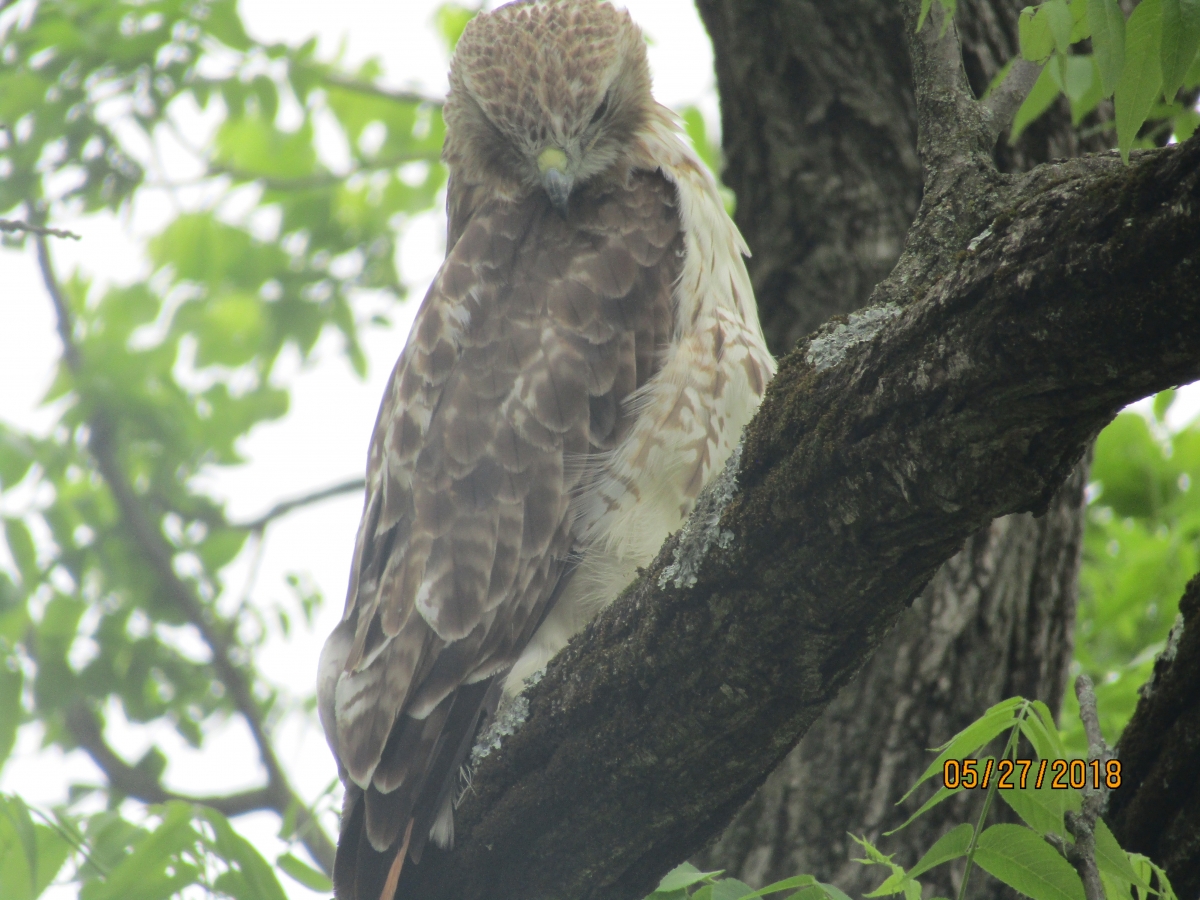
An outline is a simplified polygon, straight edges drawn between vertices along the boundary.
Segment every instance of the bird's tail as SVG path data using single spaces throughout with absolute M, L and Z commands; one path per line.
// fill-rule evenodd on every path
M 410 818 L 404 834 L 403 839 L 390 867 L 388 874 L 381 892 L 379 900 L 393 900 L 407 854 L 413 828 L 414 820 Z

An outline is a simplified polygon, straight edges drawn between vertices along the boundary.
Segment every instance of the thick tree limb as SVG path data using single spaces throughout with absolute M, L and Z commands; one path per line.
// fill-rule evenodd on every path
M 1200 854 L 1196 851 L 1200 829 L 1200 691 L 1200 574 L 1191 579 L 1180 602 L 1180 615 L 1146 685 L 1133 716 L 1119 739 L 1122 785 L 1112 793 L 1106 819 L 1123 847 L 1154 858 L 1167 872 L 1178 897 L 1200 897 Z
M 211 653 L 210 665 L 232 699 L 233 704 L 248 725 L 269 779 L 264 790 L 271 799 L 269 806 L 283 816 L 288 810 L 296 810 L 297 831 L 313 858 L 327 872 L 331 872 L 335 848 L 292 789 L 276 755 L 259 705 L 253 697 L 249 680 L 230 655 L 230 641 L 222 626 L 192 588 L 174 572 L 174 551 L 148 515 L 120 463 L 113 442 L 113 424 L 103 408 L 94 404 L 88 416 L 89 434 L 87 446 L 118 507 L 124 528 L 169 600 L 198 631 Z M 64 361 L 72 372 L 79 372 L 83 362 L 75 338 L 72 317 L 52 263 L 45 234 L 35 234 L 39 266 L 45 286 L 55 308 Z
M 1003 199 L 1004 210 L 968 242 L 935 248 L 940 265 L 901 264 L 873 296 L 896 302 L 823 331 L 787 358 L 746 435 L 735 485 L 728 477 L 643 576 L 550 666 L 543 680 L 528 692 L 529 718 L 478 770 L 458 815 L 458 848 L 450 855 L 429 854 L 412 870 L 412 895 L 424 898 L 639 898 L 672 865 L 696 850 L 725 823 L 861 665 L 930 576 L 977 529 L 1001 514 L 1043 508 L 1096 433 L 1129 401 L 1200 375 L 1200 139 L 1174 149 L 1143 154 L 1128 168 L 1109 156 L 1043 167 L 1022 181 L 975 188 Z M 954 235 L 947 229 L 922 239 L 931 246 Z M 965 196 L 954 207 L 968 209 L 979 196 Z

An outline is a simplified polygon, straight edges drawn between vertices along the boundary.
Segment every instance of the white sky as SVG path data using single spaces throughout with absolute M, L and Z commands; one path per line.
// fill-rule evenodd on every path
M 317 355 L 328 363 L 302 372 L 293 383 L 293 407 L 284 421 L 259 427 L 242 446 L 250 463 L 209 479 L 214 494 L 229 499 L 231 519 L 250 518 L 279 500 L 362 473 L 369 434 L 385 379 L 402 345 L 413 313 L 442 257 L 442 215 L 430 214 L 413 223 L 403 243 L 400 263 L 414 290 L 392 329 L 364 335 L 371 373 L 361 382 L 338 357 L 337 341 L 323 343 Z M 440 40 L 429 25 L 437 0 L 242 0 L 243 15 L 252 34 L 261 40 L 299 42 L 317 33 L 322 57 L 332 56 L 344 38 L 348 62 L 379 56 L 390 85 L 443 94 L 447 61 Z M 260 608 L 291 599 L 283 579 L 287 572 L 306 572 L 324 592 L 328 602 L 314 631 L 294 629 L 289 640 L 271 639 L 255 661 L 262 671 L 300 696 L 311 689 L 319 646 L 339 617 L 362 498 L 346 497 L 291 515 L 270 529 L 254 592 Z M 39 280 L 32 253 L 0 250 L 0 419 L 26 428 L 45 429 L 54 416 L 38 406 L 59 350 L 49 302 Z M 658 99 L 671 106 L 697 103 L 715 129 L 717 113 L 710 45 L 691 0 L 623 0 L 652 40 L 650 54 Z M 123 725 L 115 707 L 110 713 L 110 739 L 131 763 L 155 740 L 170 758 L 165 783 L 176 790 L 209 793 L 253 786 L 261 778 L 247 734 L 237 721 L 217 734 L 208 751 L 197 755 L 169 731 Z M 161 194 L 143 203 L 125 221 L 106 216 L 52 223 L 81 233 L 82 242 L 55 241 L 54 248 L 62 276 L 76 267 L 104 283 L 119 283 L 147 273 L 139 244 L 174 214 Z M 69 781 L 100 781 L 99 774 L 84 755 L 39 750 L 40 733 L 26 726 L 0 781 L 0 791 L 19 791 L 29 802 L 48 804 L 64 799 Z M 287 716 L 277 730 L 277 747 L 297 789 L 308 799 L 317 796 L 336 774 L 315 718 Z M 271 859 L 280 851 L 273 814 L 241 818 L 238 826 Z M 227 583 L 239 590 L 248 575 L 248 559 L 240 558 L 227 570 Z M 1200 409 L 1200 391 L 1193 391 L 1174 413 L 1178 421 Z M 284 877 L 285 888 L 293 898 L 311 894 Z M 54 897 L 72 896 L 68 887 L 52 889 Z M 193 135 L 205 134 L 198 120 Z M 3 510 L 17 511 L 9 500 Z
M 438 211 L 412 223 L 402 244 L 399 264 L 413 292 L 390 330 L 365 333 L 363 342 L 371 365 L 367 380 L 361 382 L 340 357 L 336 338 L 318 346 L 319 365 L 303 372 L 294 380 L 291 411 L 283 421 L 260 426 L 242 446 L 249 464 L 209 479 L 214 494 L 228 499 L 231 519 L 253 517 L 281 499 L 362 474 L 369 435 L 385 380 L 402 346 L 412 317 L 443 255 L 444 218 Z M 242 13 L 250 33 L 259 40 L 297 43 L 318 34 L 321 58 L 332 58 L 344 39 L 348 64 L 376 56 L 382 60 L 388 85 L 444 94 L 447 62 L 443 44 L 430 24 L 438 0 L 241 0 Z M 326 594 L 326 606 L 315 629 L 294 628 L 289 639 L 272 638 L 254 662 L 274 681 L 291 687 L 296 697 L 311 690 L 320 643 L 339 618 L 362 497 L 345 497 L 296 513 L 270 528 L 253 595 L 261 608 L 291 600 L 283 578 L 287 572 L 306 572 Z M 38 408 L 59 350 L 50 303 L 42 287 L 32 252 L 0 251 L 0 421 L 43 431 L 54 421 L 53 411 Z M 710 45 L 691 0 L 623 0 L 650 38 L 656 97 L 672 107 L 696 103 L 716 128 L 717 110 Z M 256 786 L 262 777 L 247 733 L 238 721 L 220 731 L 203 754 L 192 751 L 171 731 L 125 725 L 115 707 L 108 711 L 110 741 L 132 763 L 155 741 L 170 757 L 165 779 L 169 788 L 203 794 Z M 102 283 L 121 283 L 148 273 L 140 245 L 175 213 L 162 193 L 143 202 L 123 221 L 108 215 L 53 223 L 81 234 L 82 241 L 55 241 L 52 246 L 61 277 L 77 267 Z M 47 805 L 64 800 L 70 781 L 100 782 L 100 774 L 84 755 L 40 750 L 40 730 L 26 726 L 0 778 L 0 791 L 19 792 L 28 802 Z M 278 727 L 276 746 L 297 790 L 311 801 L 337 774 L 316 720 L 293 714 Z M 282 850 L 273 813 L 239 818 L 237 825 L 272 860 Z M 226 571 L 227 585 L 239 593 L 250 569 L 245 553 Z M 191 162 L 167 148 L 167 163 L 179 175 Z M 281 875 L 291 897 L 317 896 Z M 27 497 L 0 500 L 1 511 L 15 513 Z M 50 889 L 55 900 L 75 894 L 65 886 Z M 191 135 L 203 138 L 203 123 L 197 120 Z M 336 821 L 327 817 L 326 826 L 335 833 Z M 0 566 L 8 563 L 0 548 Z

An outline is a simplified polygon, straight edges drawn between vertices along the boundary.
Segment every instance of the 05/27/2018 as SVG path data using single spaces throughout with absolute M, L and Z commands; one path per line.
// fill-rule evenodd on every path
M 997 789 L 1040 789 L 1046 786 L 1052 789 L 1082 789 L 1088 786 L 1098 790 L 1101 786 L 1116 790 L 1121 784 L 1121 761 L 1114 759 L 1105 761 L 1077 759 L 1034 760 L 1030 759 L 970 759 L 947 759 L 943 766 L 943 784 L 948 789 L 988 789 L 994 776 Z M 1034 776 L 1031 784 L 1029 776 L 1032 772 Z

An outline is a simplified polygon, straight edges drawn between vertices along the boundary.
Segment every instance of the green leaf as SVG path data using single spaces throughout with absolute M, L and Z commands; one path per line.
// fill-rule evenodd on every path
M 1026 98 L 1017 112 L 1010 127 L 1009 143 L 1014 144 L 1025 129 L 1051 106 L 1060 93 L 1052 71 L 1053 65 L 1047 65 L 1042 71 Z
M 1071 35 L 1074 24 L 1071 12 L 1065 0 L 1049 0 L 1039 9 L 1047 17 L 1050 31 L 1053 37 L 1055 47 L 1060 55 L 1067 54 L 1071 45 Z
M 1160 54 L 1162 23 L 1161 0 L 1144 0 L 1135 9 L 1126 26 L 1125 55 L 1124 64 L 1114 96 L 1116 128 L 1121 156 L 1127 163 L 1133 142 L 1160 92 L 1162 77 Z
M 14 518 L 4 518 L 4 528 L 7 545 L 23 581 L 26 590 L 31 590 L 41 581 L 41 575 L 37 560 L 37 554 L 33 539 L 28 527 L 22 520 Z
M 1036 833 L 1024 827 L 1008 824 L 998 824 L 987 829 L 980 835 L 974 859 L 985 871 L 1022 893 L 1037 900 L 1085 900 L 1082 882 L 1072 866 Z
M 903 802 L 924 781 L 942 772 L 945 761 L 954 758 L 959 759 L 974 756 L 977 751 L 1015 723 L 1017 711 L 1026 701 L 1020 697 L 1014 697 L 999 702 L 939 748 L 940 753 L 917 781 L 897 803 Z
M 12 889 L 30 897 L 36 896 L 36 873 L 38 869 L 38 853 L 36 828 L 26 805 L 20 797 L 15 796 L 8 798 L 0 797 L 0 827 L 6 826 L 5 832 L 0 832 L 0 842 L 18 851 L 25 862 L 22 879 L 22 869 L 6 864 L 5 871 L 12 871 Z
M 216 837 L 215 848 L 220 856 L 228 863 L 236 866 L 236 875 L 232 872 L 226 873 L 229 877 L 226 887 L 238 900 L 287 900 L 271 867 L 251 843 L 236 832 L 224 816 L 212 809 L 204 809 L 198 811 L 212 826 Z
M 23 674 L 19 668 L 9 668 L 6 658 L 0 656 L 0 771 L 14 746 L 18 725 L 21 719 L 21 693 L 23 685 Z
M 1164 97 L 1169 101 L 1174 98 L 1183 83 L 1200 47 L 1200 0 L 1161 0 L 1162 18 L 1161 60 Z
M 702 881 L 720 875 L 722 871 L 708 872 L 702 872 L 694 866 L 685 862 L 665 875 L 656 889 L 656 892 L 669 892 L 683 889 Z
M 738 900 L 754 890 L 751 886 L 735 878 L 724 878 L 715 882 L 712 886 L 712 893 L 711 900 Z
M 1168 411 L 1176 399 L 1177 393 L 1174 389 L 1167 389 L 1155 395 L 1153 403 L 1153 412 L 1156 420 L 1163 422 Z
M 1038 766 L 1036 762 L 1029 769 L 1025 788 L 1017 787 L 1010 790 L 1006 789 L 997 791 L 999 796 L 1031 829 L 1042 835 L 1053 833 L 1064 834 L 1064 813 L 1069 808 L 1067 792 L 1053 789 L 1049 785 L 1050 778 L 1045 779 L 1040 789 L 1034 786 Z M 1014 783 L 1019 776 L 1019 769 L 1013 778 Z
M 1037 8 L 1027 7 L 1021 11 L 1018 24 L 1019 28 L 1018 34 L 1021 53 L 1026 60 L 1033 62 L 1039 62 L 1048 58 L 1054 49 L 1055 39 L 1051 29 L 1050 17 L 1043 12 L 1046 6 Z
M 140 838 L 132 850 L 103 880 L 86 883 L 80 892 L 80 900 L 165 900 L 183 887 L 194 882 L 195 871 L 180 865 L 178 858 L 181 851 L 195 844 L 198 835 L 191 824 L 191 808 L 180 802 L 166 805 L 164 817 L 157 828 Z
M 1091 36 L 1087 15 L 1088 0 L 1070 0 L 1069 7 L 1072 17 L 1073 25 L 1070 39 L 1070 43 L 1075 43 Z
M 298 179 L 314 174 L 317 168 L 317 158 L 313 140 L 313 130 L 311 122 L 307 120 L 294 132 L 285 132 L 274 127 L 272 123 L 263 116 L 240 115 L 227 119 L 218 131 L 215 141 L 215 161 L 239 179 L 269 178 L 276 179 Z
M 1200 114 L 1191 109 L 1181 111 L 1174 119 L 1173 136 L 1178 143 L 1182 143 L 1188 140 L 1196 131 L 1200 123 Z
M 435 12 L 433 19 L 434 24 L 446 47 L 448 53 L 453 53 L 459 39 L 466 26 L 478 12 L 478 8 L 469 8 L 456 3 L 442 3 Z
M 944 786 L 942 786 L 915 812 L 899 826 L 891 831 L 885 832 L 885 836 L 893 834 L 901 830 L 906 827 L 913 821 L 925 813 L 945 800 L 963 790 L 963 788 L 949 789 Z
M 1080 57 L 1071 57 L 1071 59 L 1083 59 L 1089 66 L 1091 70 L 1088 89 L 1077 99 L 1071 99 L 1071 108 L 1072 122 L 1077 128 L 1087 114 L 1095 110 L 1104 97 L 1104 93 L 1098 65 L 1094 54 Z
M 249 536 L 248 532 L 229 529 L 219 529 L 208 535 L 196 550 L 207 569 L 214 572 L 219 570 L 233 560 L 241 550 Z
M 921 0 L 917 29 L 919 32 L 923 27 L 924 23 L 932 7 L 932 0 Z
M 71 847 L 55 829 L 45 825 L 34 823 L 28 809 L 20 797 L 0 797 L 0 895 L 7 900 L 31 900 L 41 895 L 54 879 L 70 854 Z
M 1115 91 L 1124 67 L 1126 22 L 1117 0 L 1088 0 L 1087 19 L 1090 29 L 1094 52 L 1100 71 L 1105 96 L 1109 96 Z
M 280 856 L 276 861 L 278 867 L 299 883 L 314 891 L 329 893 L 332 889 L 332 882 L 321 872 L 288 853 Z
M 740 900 L 753 900 L 753 898 L 763 897 L 786 890 L 800 889 L 821 884 L 813 876 L 809 875 L 800 875 L 769 884 L 757 890 L 741 895 Z
M 1074 106 L 1081 103 L 1093 89 L 1095 66 L 1091 56 L 1072 55 L 1068 56 L 1059 55 L 1050 61 L 1047 67 L 1059 88 L 1068 98 Z
M 1120 881 L 1125 887 L 1127 893 L 1130 885 L 1135 884 L 1145 891 L 1149 891 L 1150 887 L 1136 872 L 1130 862 L 1128 855 L 1120 845 L 1103 819 L 1097 819 L 1094 833 L 1095 859 L 1100 871 Z
M 32 465 L 34 458 L 33 449 L 25 437 L 7 428 L 0 422 L 0 489 L 11 488 L 23 480 Z
M 207 31 L 227 46 L 237 50 L 249 50 L 253 43 L 246 32 L 237 9 L 237 0 L 216 0 L 208 4 L 208 16 L 204 24 Z
M 1065 757 L 1067 755 L 1051 713 L 1044 702 L 1034 700 L 1031 705 L 1035 715 L 1025 717 L 1021 722 L 1021 732 L 1032 744 L 1039 759 L 1048 760 Z
M 940 864 L 966 855 L 974 832 L 973 826 L 968 823 L 962 823 L 937 840 L 908 873 L 910 877 L 914 878 Z M 1001 790 L 1001 794 L 1007 793 Z

